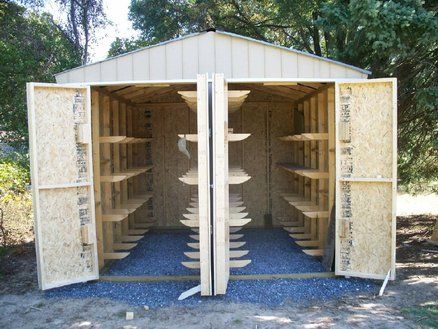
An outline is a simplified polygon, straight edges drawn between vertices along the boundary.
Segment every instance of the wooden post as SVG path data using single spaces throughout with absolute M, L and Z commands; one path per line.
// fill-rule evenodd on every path
M 103 248 L 103 232 L 102 213 L 101 190 L 100 176 L 101 172 L 101 168 L 100 163 L 101 159 L 100 154 L 100 145 L 99 140 L 100 132 L 99 128 L 100 98 L 99 92 L 93 90 L 92 93 L 91 105 L 92 131 L 93 153 L 94 190 L 95 204 L 96 237 L 97 239 L 98 265 L 100 270 L 104 265 Z
M 110 136 L 110 100 L 109 96 L 101 95 L 101 99 L 99 103 L 100 107 L 100 126 L 101 136 Z M 101 175 L 111 175 L 111 155 L 110 144 L 106 143 L 100 148 L 101 170 Z M 113 222 L 105 222 L 103 226 L 104 244 L 104 253 L 109 253 L 113 252 Z M 102 183 L 103 185 L 101 196 L 102 208 L 103 213 L 112 209 L 112 187 L 110 183 Z
M 318 128 L 318 110 L 317 97 L 316 95 L 310 98 L 310 133 L 316 133 Z M 310 168 L 314 169 L 318 169 L 318 158 L 317 141 L 310 141 Z M 318 204 L 318 180 L 312 178 L 310 182 L 311 186 L 311 198 L 312 204 Z M 317 228 L 316 221 L 307 219 L 310 221 L 310 233 L 312 237 L 311 240 L 317 240 Z
M 112 126 L 112 136 L 119 136 L 119 101 L 113 99 L 111 102 Z M 120 146 L 118 143 L 114 143 L 113 146 L 112 159 L 112 163 L 114 172 L 121 172 L 120 163 Z M 121 208 L 121 182 L 115 182 L 113 186 L 114 188 L 113 192 L 114 208 L 119 209 Z M 121 224 L 121 222 L 114 223 L 114 241 L 121 242 L 122 233 Z
M 126 111 L 126 132 L 127 136 L 134 137 L 132 126 L 132 119 L 133 111 L 132 107 L 129 106 Z M 133 151 L 134 145 L 132 144 L 128 144 L 127 147 L 127 157 L 126 161 L 128 169 L 133 167 L 133 157 L 134 149 Z M 134 197 L 133 183 L 131 179 L 127 183 L 127 191 L 128 199 Z M 130 226 L 133 229 L 135 221 L 134 218 L 135 218 L 135 214 L 130 214 L 128 218 L 128 230 Z
M 328 114 L 327 89 L 317 95 L 318 99 L 318 133 L 328 133 Z M 328 205 L 328 179 L 320 179 L 318 182 L 318 203 L 320 211 L 327 211 Z M 318 169 L 324 172 L 328 171 L 328 144 L 327 140 L 320 140 L 318 143 Z M 327 230 L 328 218 L 318 218 L 318 231 L 319 249 L 324 249 L 325 245 Z
M 303 105 L 304 123 L 304 132 L 310 132 L 311 126 L 310 100 L 305 100 Z M 303 142 L 304 152 L 304 159 L 303 163 L 305 168 L 310 168 L 311 164 L 311 146 L 309 142 Z M 311 179 L 304 177 L 304 196 L 306 200 L 311 200 Z M 310 223 L 308 220 L 304 220 L 305 233 L 310 234 Z M 304 216 L 301 213 L 300 216 Z
M 128 136 L 127 134 L 126 119 L 126 103 L 120 103 L 119 112 L 119 131 L 120 135 L 124 136 Z M 121 207 L 123 208 L 127 208 L 128 194 L 128 183 L 126 179 L 121 182 L 120 191 L 121 195 L 120 199 Z M 120 167 L 121 171 L 126 171 L 128 167 L 127 166 L 127 144 L 120 144 Z M 130 220 L 126 219 L 122 221 L 122 235 L 128 235 L 129 231 L 129 221 Z
M 328 191 L 328 214 L 330 215 L 334 206 L 335 202 L 335 188 L 336 174 L 335 141 L 335 90 L 334 86 L 327 89 L 327 95 L 328 127 L 328 132 L 329 136 L 328 143 L 328 168 L 329 172 Z
M 305 160 L 304 153 L 305 153 L 304 148 L 304 142 L 294 142 L 295 151 L 298 155 L 297 160 L 297 164 L 303 166 L 304 166 L 304 158 Z M 299 195 L 304 197 L 305 193 L 304 194 L 305 188 L 305 180 L 303 176 L 299 175 L 294 175 L 297 180 L 297 191 Z M 296 133 L 300 133 L 304 132 L 305 127 L 304 126 L 304 106 L 301 102 L 297 107 L 297 115 L 299 112 L 300 118 L 300 125 L 299 129 Z M 296 217 L 297 216 L 296 220 L 301 224 L 299 225 L 304 225 L 304 217 L 301 212 L 295 209 Z

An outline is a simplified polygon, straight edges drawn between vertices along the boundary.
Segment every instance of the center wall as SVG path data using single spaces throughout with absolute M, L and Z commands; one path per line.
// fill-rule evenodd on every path
M 251 133 L 250 137 L 241 142 L 234 142 L 229 144 L 229 160 L 230 166 L 240 166 L 251 176 L 250 180 L 239 186 L 230 186 L 230 192 L 241 194 L 249 217 L 253 221 L 247 226 L 254 227 L 262 227 L 266 225 L 271 225 L 271 217 L 274 221 L 278 218 L 292 217 L 293 213 L 290 206 L 278 195 L 282 192 L 290 191 L 293 181 L 293 175 L 285 175 L 274 165 L 278 162 L 292 162 L 292 148 L 290 144 L 280 141 L 278 137 L 294 133 L 293 104 L 261 102 L 263 103 L 245 103 L 240 110 L 229 115 L 229 127 L 234 129 L 235 133 Z M 153 177 L 153 201 L 154 217 L 157 221 L 156 226 L 163 228 L 182 228 L 180 221 L 190 203 L 190 193 L 197 193 L 197 188 L 184 185 L 178 178 L 187 172 L 190 167 L 197 165 L 197 152 L 196 143 L 187 142 L 187 148 L 191 156 L 191 160 L 178 150 L 178 134 L 189 133 L 197 134 L 196 113 L 188 109 L 174 108 L 153 109 L 151 118 L 153 140 L 152 147 Z

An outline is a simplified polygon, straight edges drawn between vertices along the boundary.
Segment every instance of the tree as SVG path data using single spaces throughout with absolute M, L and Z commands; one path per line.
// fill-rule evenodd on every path
M 103 7 L 102 0 L 57 0 L 68 13 L 68 23 L 66 27 L 67 34 L 75 45 L 76 51 L 80 52 L 82 56 L 82 63 L 85 64 L 89 62 L 89 49 L 90 43 L 93 39 L 93 34 L 94 30 L 103 26 L 106 24 L 106 19 Z
M 104 27 L 107 23 L 107 21 L 103 5 L 103 0 L 54 0 L 60 5 L 66 16 L 66 23 L 62 25 L 58 24 L 58 28 L 64 32 L 66 37 L 70 39 L 75 48 L 81 55 L 82 64 L 88 63 L 89 59 L 89 52 L 91 41 L 97 41 L 93 38 L 96 29 Z M 16 0 L 27 7 L 37 9 L 43 7 L 48 0 Z
M 399 176 L 405 186 L 423 189 L 432 182 L 438 182 L 438 89 L 437 85 L 438 43 L 438 21 L 436 16 L 437 2 L 416 0 L 303 0 L 299 1 L 281 0 L 271 1 L 263 0 L 131 0 L 130 17 L 135 28 L 141 31 L 140 40 L 117 40 L 111 49 L 111 54 L 119 54 L 145 44 L 150 44 L 213 27 L 334 59 L 373 71 L 371 78 L 384 77 L 398 77 L 398 112 Z
M 0 141 L 27 149 L 27 120 L 25 82 L 33 81 L 54 82 L 53 74 L 81 64 L 81 55 L 72 43 L 53 21 L 52 17 L 46 13 L 41 15 L 31 12 L 27 12 L 25 8 L 14 3 L 1 1 L 0 8 L 0 131 L 4 132 L 0 136 Z

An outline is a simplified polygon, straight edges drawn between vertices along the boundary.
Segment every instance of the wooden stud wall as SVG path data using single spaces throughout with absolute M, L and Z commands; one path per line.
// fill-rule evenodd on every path
M 151 225 L 151 219 L 145 217 L 145 206 L 152 195 L 146 191 L 146 176 L 152 167 L 150 158 L 146 160 L 145 143 L 151 142 L 144 130 L 146 117 L 142 113 L 98 88 L 92 91 L 92 108 L 94 153 L 93 151 L 96 210 L 99 267 L 104 266 L 104 260 L 120 259 L 130 255 L 128 251 L 136 246 L 136 242 L 146 233 Z
M 302 133 L 279 137 L 283 141 L 290 142 L 290 148 L 294 154 L 293 163 L 279 163 L 278 167 L 286 171 L 285 175 L 292 173 L 295 177 L 295 183 L 291 185 L 289 190 L 282 195 L 284 200 L 292 206 L 297 212 L 296 217 L 285 218 L 279 222 L 281 223 L 298 245 L 302 246 L 305 253 L 314 256 L 323 256 L 328 226 L 329 213 L 334 205 L 335 163 L 334 140 L 334 86 L 329 86 L 310 95 L 297 105 L 294 118 L 299 118 L 299 112 L 303 113 Z

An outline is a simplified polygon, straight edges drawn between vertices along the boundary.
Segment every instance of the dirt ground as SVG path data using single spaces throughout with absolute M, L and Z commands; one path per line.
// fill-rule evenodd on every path
M 313 302 L 307 305 L 290 305 L 273 308 L 250 304 L 230 304 L 222 302 L 207 302 L 195 307 L 173 307 L 149 310 L 106 299 L 48 299 L 37 289 L 34 247 L 32 243 L 21 245 L 3 257 L 0 265 L 3 274 L 0 278 L 0 328 L 241 328 L 330 328 L 438 328 L 438 247 L 426 244 L 437 216 L 399 216 L 398 221 L 397 250 L 397 281 L 389 283 L 383 297 L 373 296 L 362 296 L 348 297 L 323 303 Z M 133 311 L 135 315 L 134 320 L 125 320 L 125 311 Z

